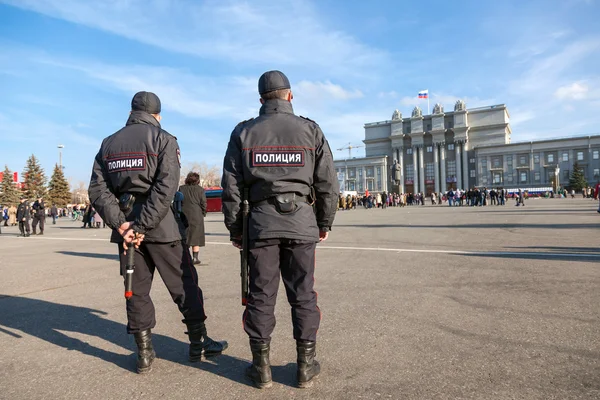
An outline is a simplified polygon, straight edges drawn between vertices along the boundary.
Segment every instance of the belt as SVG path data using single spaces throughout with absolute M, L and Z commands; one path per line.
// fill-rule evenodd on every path
M 274 205 L 275 205 L 276 201 L 275 195 L 266 199 L 257 202 L 253 202 L 250 204 L 255 207 L 269 204 Z M 304 202 L 308 204 L 311 204 L 311 202 L 307 196 L 296 195 L 295 197 L 295 201 L 298 202 Z

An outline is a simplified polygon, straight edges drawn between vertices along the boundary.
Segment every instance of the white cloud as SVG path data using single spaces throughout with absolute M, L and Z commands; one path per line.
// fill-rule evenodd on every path
M 559 87 L 554 93 L 555 97 L 561 100 L 581 100 L 585 99 L 588 95 L 589 90 L 589 86 L 584 82 L 580 81 L 581 82 L 574 82 L 571 84 Z
M 359 90 L 348 90 L 339 85 L 331 83 L 330 81 L 322 82 L 313 82 L 304 80 L 294 85 L 293 90 L 299 94 L 308 97 L 327 97 L 340 100 L 349 100 L 363 97 L 363 93 Z
M 564 79 L 564 76 L 569 76 L 569 70 L 596 52 L 600 47 L 600 38 L 592 38 L 590 39 L 584 39 L 573 42 L 565 46 L 559 51 L 546 57 L 540 58 L 530 64 L 530 66 L 520 78 L 515 80 L 510 83 L 510 89 L 513 93 L 522 94 L 532 92 L 546 96 L 548 88 L 555 87 L 556 83 Z
M 324 70 L 328 73 L 360 77 L 373 68 L 384 64 L 389 60 L 387 52 L 363 44 L 347 33 L 330 29 L 308 1 L 283 0 L 276 2 L 198 2 L 190 0 L 115 0 L 98 2 L 73 0 L 0 0 L 7 4 L 109 32 L 170 51 L 198 56 L 205 58 L 250 63 L 256 65 L 270 65 L 295 66 L 307 69 Z

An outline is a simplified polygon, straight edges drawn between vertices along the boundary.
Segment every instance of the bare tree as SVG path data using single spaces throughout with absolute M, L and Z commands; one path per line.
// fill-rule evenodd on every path
M 204 187 L 219 186 L 221 178 L 221 168 L 215 164 L 210 166 L 205 162 L 200 163 L 196 162 L 191 162 L 184 165 L 181 170 L 180 184 L 183 184 L 188 173 L 191 172 L 195 172 L 199 174 L 200 178 L 200 186 Z
M 81 204 L 85 203 L 90 200 L 89 199 L 87 187 L 86 183 L 82 181 L 79 181 L 76 187 L 74 186 L 73 185 L 72 196 L 72 203 L 77 204 Z

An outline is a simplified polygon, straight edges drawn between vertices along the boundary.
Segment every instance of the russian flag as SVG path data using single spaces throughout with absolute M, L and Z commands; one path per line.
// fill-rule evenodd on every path
M 427 99 L 428 97 L 428 90 L 423 90 L 418 93 L 418 98 L 422 98 Z

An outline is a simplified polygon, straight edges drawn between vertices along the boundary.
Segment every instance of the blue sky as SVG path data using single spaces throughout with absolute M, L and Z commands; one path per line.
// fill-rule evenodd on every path
M 179 138 L 183 162 L 203 162 L 220 165 L 231 130 L 240 121 L 258 115 L 257 79 L 264 70 L 284 70 L 293 84 L 295 112 L 319 122 L 338 158 L 348 153 L 334 150 L 350 143 L 361 144 L 364 123 L 389 119 L 396 108 L 407 116 L 415 105 L 427 108 L 427 101 L 417 99 L 418 90 L 430 89 L 431 107 L 438 101 L 449 111 L 457 99 L 464 99 L 469 107 L 505 103 L 510 111 L 514 141 L 564 136 L 600 133 L 600 3 L 595 0 L 531 1 L 381 1 L 288 0 L 272 1 L 114 0 L 94 1 L 64 0 L 0 0 L 0 164 L 21 172 L 28 156 L 34 152 L 49 173 L 58 159 L 57 144 L 64 144 L 63 165 L 73 184 L 89 180 L 92 161 L 102 139 L 122 127 L 127 117 L 132 95 L 139 90 L 155 91 L 163 102 L 163 127 Z M 360 148 L 353 155 L 363 155 Z

